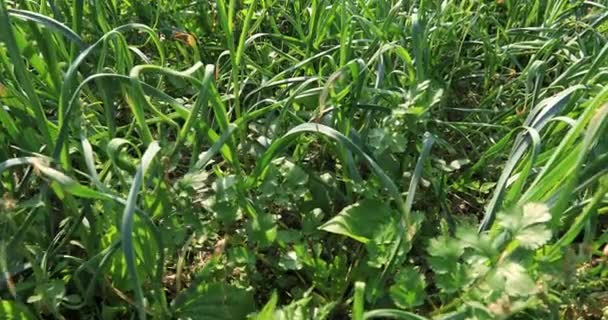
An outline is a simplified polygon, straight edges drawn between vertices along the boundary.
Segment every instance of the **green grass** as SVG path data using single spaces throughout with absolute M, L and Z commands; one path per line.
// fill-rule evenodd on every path
M 604 2 L 573 0 L 495 1 L 298 0 L 206 1 L 12 1 L 0 1 L 0 318 L 17 319 L 428 319 L 550 319 L 573 318 L 600 319 L 608 315 L 606 306 L 608 182 L 608 8 Z

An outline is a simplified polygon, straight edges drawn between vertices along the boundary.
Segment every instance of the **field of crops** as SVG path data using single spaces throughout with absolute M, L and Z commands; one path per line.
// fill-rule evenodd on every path
M 0 319 L 357 319 L 608 319 L 608 22 L 608 3 L 603 0 L 143 0 L 0 0 Z

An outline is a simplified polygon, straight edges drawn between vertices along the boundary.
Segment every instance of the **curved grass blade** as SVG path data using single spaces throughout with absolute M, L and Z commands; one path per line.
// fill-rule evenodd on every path
M 579 172 L 583 166 L 587 156 L 591 150 L 598 142 L 603 132 L 605 135 L 606 120 L 608 117 L 608 104 L 605 104 L 598 109 L 590 120 L 588 128 L 586 131 L 582 145 L 582 149 L 573 165 L 573 173 L 566 178 L 566 181 L 559 194 L 557 200 L 551 210 L 555 222 L 561 215 L 561 213 L 566 209 L 567 205 L 571 198 L 572 192 L 575 189 L 576 183 L 579 177 Z
M 512 151 L 497 183 L 495 189 L 493 196 L 489 203 L 484 216 L 480 224 L 479 231 L 480 232 L 487 230 L 491 227 L 493 223 L 507 189 L 509 180 L 519 161 L 527 151 L 532 139 L 533 142 L 534 140 L 535 150 L 540 147 L 540 141 L 537 141 L 539 136 L 537 131 L 532 128 L 526 127 L 522 127 L 530 136 L 530 140 L 524 140 L 518 144 L 515 145 L 516 149 Z
M 76 33 L 68 27 L 62 23 L 50 17 L 33 12 L 25 10 L 15 9 L 8 9 L 9 15 L 25 20 L 34 22 L 42 25 L 47 28 L 58 32 L 77 45 L 81 50 L 87 47 L 87 45 L 81 37 Z
M 200 154 L 197 161 L 192 168 L 194 170 L 199 170 L 204 168 L 204 167 L 211 159 L 229 140 L 233 132 L 237 129 L 237 125 L 230 124 L 228 129 L 214 142 L 210 149 Z
M 175 144 L 175 149 L 177 150 L 185 139 L 192 126 L 194 122 L 198 117 L 203 107 L 207 104 L 208 100 L 209 93 L 209 89 L 214 73 L 214 65 L 207 65 L 205 68 L 204 77 L 200 89 L 199 96 L 191 111 L 186 120 L 179 133 L 178 138 Z
M 129 95 L 132 98 L 128 101 L 138 123 L 143 137 L 142 137 L 145 144 L 149 144 L 152 140 L 152 134 L 146 122 L 145 115 L 145 109 L 155 109 L 148 101 L 145 96 L 140 77 L 144 71 L 157 70 L 163 70 L 166 68 L 154 65 L 138 65 L 131 69 L 129 77 L 131 78 L 131 85 L 133 89 Z M 181 72 L 176 72 L 176 74 L 185 76 L 190 78 L 190 75 L 198 70 L 204 64 L 198 63 L 185 71 Z M 207 69 L 205 72 L 207 83 L 207 87 L 211 78 Z M 182 138 L 183 131 L 178 137 Z M 205 86 L 204 82 L 201 86 Z
M 363 319 L 372 319 L 376 318 L 387 319 L 416 320 L 428 320 L 427 318 L 417 315 L 413 313 L 401 310 L 395 309 L 379 309 L 375 310 L 369 311 L 364 314 Z
M 109 79 L 120 82 L 121 84 L 130 85 L 132 80 L 129 76 L 110 73 L 98 73 L 90 76 L 81 82 L 74 91 L 70 100 L 67 105 L 65 110 L 66 118 L 70 118 L 74 109 L 79 96 L 79 92 L 89 83 L 101 79 Z M 150 96 L 166 103 L 175 109 L 175 110 L 183 119 L 187 119 L 191 114 L 191 110 L 183 106 L 172 97 L 145 82 L 141 82 L 144 93 Z M 148 66 L 148 68 L 153 69 L 158 72 L 168 75 L 184 77 L 198 87 L 202 86 L 202 82 L 188 74 L 188 70 L 184 71 L 185 73 L 157 66 Z M 53 158 L 57 159 L 67 138 L 69 131 L 68 123 L 64 123 L 60 126 L 57 140 L 57 144 L 53 153 Z M 220 136 L 201 119 L 201 123 L 208 138 L 214 143 Z M 222 155 L 227 161 L 231 163 L 234 156 L 230 148 L 223 146 L 221 150 Z M 243 120 L 260 116 L 267 111 L 262 110 L 259 112 L 253 113 L 239 119 L 236 123 L 242 123 Z
M 576 123 L 568 132 L 554 152 L 552 156 L 545 165 L 534 181 L 530 186 L 527 191 L 522 197 L 522 201 L 538 201 L 539 196 L 543 194 L 547 186 L 539 183 L 544 179 L 564 178 L 562 175 L 564 169 L 556 170 L 560 167 L 567 166 L 566 158 L 572 158 L 578 155 L 584 156 L 585 152 L 568 149 L 573 147 L 578 148 L 582 148 L 582 144 L 577 144 L 576 141 L 580 136 L 584 130 L 586 125 L 592 120 L 596 112 L 598 112 L 596 116 L 601 118 L 601 113 L 597 111 L 608 98 L 608 88 L 604 88 L 591 102 L 580 116 Z M 589 144 L 594 142 L 594 140 L 589 140 L 588 135 L 586 140 Z M 582 161 L 582 158 L 577 161 Z
M 78 86 L 74 85 L 78 72 L 78 68 L 85 60 L 99 45 L 104 44 L 106 40 L 117 34 L 133 29 L 140 29 L 149 35 L 159 53 L 160 64 L 164 63 L 164 54 L 157 35 L 150 27 L 141 24 L 132 23 L 120 26 L 103 35 L 101 38 L 81 52 L 70 65 L 65 75 L 59 100 L 58 119 L 58 126 L 61 127 L 64 123 L 69 105 L 74 91 Z M 67 152 L 63 146 L 63 139 L 67 137 L 58 137 L 57 142 L 61 147 L 55 150 L 53 159 L 58 160 L 61 156 L 61 164 L 67 167 L 69 166 L 69 162 L 67 158 Z
M 125 256 L 128 272 L 132 279 L 133 284 L 133 288 L 135 292 L 136 304 L 140 320 L 146 319 L 146 316 L 143 292 L 138 279 L 136 267 L 135 254 L 132 240 L 133 234 L 133 216 L 136 208 L 137 196 L 143 183 L 144 175 L 153 159 L 160 150 L 158 143 L 154 141 L 150 143 L 142 158 L 140 165 L 139 165 L 131 186 L 124 211 L 121 226 L 121 236 L 122 246 Z
M 527 130 L 528 134 L 521 134 L 517 136 L 508 161 L 498 181 L 492 198 L 486 209 L 484 217 L 479 228 L 479 233 L 489 229 L 493 223 L 497 212 L 500 208 L 505 191 L 506 191 L 508 180 L 517 164 L 524 155 L 536 136 L 529 133 L 534 131 Z M 583 86 L 578 85 L 569 88 L 552 97 L 541 101 L 538 106 L 533 109 L 523 125 L 528 127 L 539 133 L 546 125 L 553 118 L 565 107 L 573 93 L 583 88 Z

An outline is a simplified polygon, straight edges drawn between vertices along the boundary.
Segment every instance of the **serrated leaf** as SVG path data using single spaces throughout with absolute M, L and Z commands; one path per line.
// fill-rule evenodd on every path
M 528 203 L 523 206 L 523 220 L 525 225 L 528 226 L 535 224 L 547 222 L 551 219 L 551 215 L 549 209 L 547 205 L 543 203 Z
M 464 248 L 458 239 L 454 239 L 446 236 L 440 236 L 430 240 L 429 245 L 427 249 L 428 253 L 432 256 L 441 257 L 452 257 L 456 258 L 461 256 L 464 252 Z
M 517 263 L 513 262 L 507 262 L 500 266 L 497 271 L 498 275 L 504 277 L 506 283 L 505 288 L 506 293 L 512 296 L 527 296 L 535 293 L 535 283 L 527 273 L 525 268 L 521 265 Z
M 512 232 L 512 233 L 516 233 L 522 228 L 524 224 L 523 215 L 521 209 L 516 210 L 502 211 L 497 214 L 497 224 L 503 228 Z
M 456 229 L 455 235 L 458 240 L 462 241 L 464 246 L 471 246 L 469 245 L 475 243 L 479 240 L 479 235 L 475 227 L 465 224 L 461 225 L 459 225 Z
M 540 247 L 546 243 L 551 239 L 552 235 L 551 231 L 542 225 L 537 225 L 526 228 L 522 230 L 517 233 L 516 238 L 520 243 L 520 247 L 521 246 L 528 249 L 536 249 Z
M 388 263 L 390 259 L 394 245 L 395 240 L 399 231 L 398 222 L 393 218 L 386 221 L 386 222 L 379 230 L 370 241 L 365 244 L 365 247 L 368 254 L 368 265 L 375 268 L 380 268 Z M 405 256 L 411 248 L 411 242 L 404 240 L 396 256 Z
M 446 293 L 453 293 L 463 289 L 469 284 L 470 280 L 469 273 L 467 269 L 463 264 L 459 263 L 450 263 L 448 269 L 449 271 L 441 274 L 437 274 L 435 278 L 435 285 L 439 288 Z
M 456 238 L 461 241 L 463 248 L 471 248 L 475 250 L 479 253 L 486 257 L 494 257 L 499 254 L 494 246 L 490 237 L 487 233 L 478 234 L 477 230 L 473 227 L 468 225 L 460 225 L 456 230 Z
M 426 295 L 425 291 L 426 283 L 423 275 L 415 269 L 411 267 L 406 267 L 399 272 L 395 279 L 395 283 L 390 288 L 390 295 L 395 304 L 401 308 L 405 309 L 421 305 L 423 304 Z
M 336 216 L 321 226 L 320 229 L 329 232 L 346 236 L 363 243 L 367 243 L 376 234 L 381 231 L 381 227 L 391 218 L 391 209 L 386 203 L 376 200 L 366 199 L 345 208 Z

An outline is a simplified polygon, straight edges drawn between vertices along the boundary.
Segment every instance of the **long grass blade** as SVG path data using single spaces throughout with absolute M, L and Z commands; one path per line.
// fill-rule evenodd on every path
M 137 201 L 137 197 L 143 183 L 144 176 L 149 166 L 156 155 L 160 151 L 160 147 L 157 142 L 150 143 L 141 160 L 131 186 L 123 214 L 121 226 L 121 236 L 122 246 L 128 271 L 132 281 L 132 286 L 136 296 L 136 304 L 140 320 L 146 319 L 146 308 L 143 291 L 138 278 L 134 247 L 133 242 L 133 218 Z

